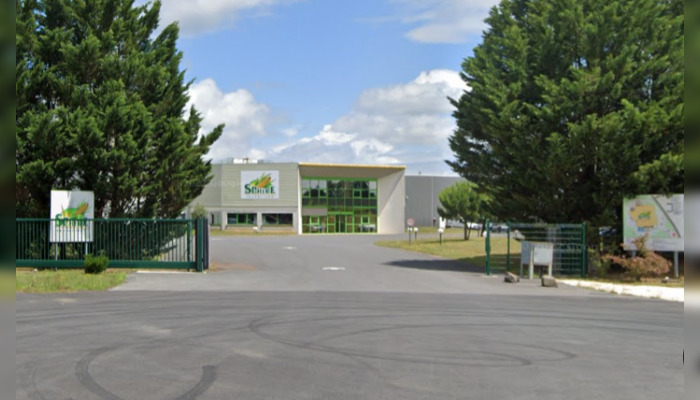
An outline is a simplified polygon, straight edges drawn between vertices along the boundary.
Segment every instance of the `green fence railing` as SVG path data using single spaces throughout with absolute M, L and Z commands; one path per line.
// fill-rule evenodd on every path
M 586 229 L 585 224 L 544 224 L 522 223 L 496 223 L 486 220 L 486 238 L 485 242 L 486 256 L 485 270 L 486 274 L 511 272 L 519 274 L 521 270 L 521 245 L 523 241 L 553 243 L 553 274 L 557 276 L 570 276 L 574 275 L 585 277 L 586 273 Z
M 83 266 L 85 254 L 103 254 L 109 258 L 111 268 L 134 268 L 195 269 L 201 271 L 206 268 L 206 261 L 204 256 L 209 248 L 204 240 L 206 221 L 189 219 L 51 219 L 17 218 L 16 223 L 16 267 L 54 268 L 78 268 Z

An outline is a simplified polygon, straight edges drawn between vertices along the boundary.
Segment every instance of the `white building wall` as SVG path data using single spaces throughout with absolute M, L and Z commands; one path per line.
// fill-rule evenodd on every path
M 405 228 L 405 188 L 404 170 L 400 170 L 396 172 L 378 179 L 379 193 L 378 211 L 379 225 L 378 233 L 383 234 L 393 234 L 402 233 Z

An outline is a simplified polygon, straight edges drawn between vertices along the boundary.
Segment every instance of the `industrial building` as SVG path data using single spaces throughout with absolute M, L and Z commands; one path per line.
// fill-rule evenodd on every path
M 440 204 L 438 195 L 442 190 L 458 182 L 465 181 L 462 177 L 439 176 L 416 175 L 405 177 L 406 183 L 406 205 L 405 209 L 406 217 L 414 219 L 416 226 L 436 226 L 439 217 L 437 211 L 437 209 Z
M 201 195 L 188 206 L 187 214 L 191 214 L 196 205 L 201 205 L 207 210 L 211 225 L 225 229 L 237 228 L 244 229 L 291 231 L 301 234 L 340 233 L 371 233 L 392 234 L 404 232 L 407 218 L 415 219 L 417 226 L 432 226 L 437 219 L 438 193 L 445 188 L 461 180 L 457 177 L 431 176 L 405 176 L 405 166 L 304 163 L 270 163 L 247 159 L 240 159 L 212 165 L 213 179 L 204 189 Z
M 210 217 L 210 223 L 223 229 L 234 226 L 261 229 L 290 230 L 303 234 L 324 233 L 401 233 L 405 225 L 405 166 L 357 165 L 306 163 L 265 163 L 248 160 L 212 165 L 213 179 L 204 189 L 201 195 L 191 203 L 187 210 L 189 215 L 197 204 L 204 206 Z

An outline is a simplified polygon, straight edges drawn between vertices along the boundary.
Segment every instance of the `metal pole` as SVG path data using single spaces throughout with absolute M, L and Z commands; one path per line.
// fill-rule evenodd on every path
M 507 230 L 507 246 L 506 265 L 506 271 L 509 272 L 510 270 L 510 228 L 510 223 L 506 224 Z
M 678 279 L 679 277 L 679 252 L 675 251 L 677 252 L 674 252 L 674 278 Z
M 490 235 L 491 231 L 490 226 L 490 221 L 488 218 L 486 221 L 486 228 L 487 234 L 485 242 L 486 262 L 485 268 L 486 270 L 486 275 L 491 275 L 490 264 Z
M 586 223 L 584 222 L 581 226 L 582 231 L 581 238 L 581 278 L 585 278 L 587 274 L 587 261 L 586 263 L 587 258 L 586 235 Z
M 412 228 L 410 227 L 409 226 L 408 231 L 409 245 L 413 244 L 412 243 L 412 238 L 411 234 Z

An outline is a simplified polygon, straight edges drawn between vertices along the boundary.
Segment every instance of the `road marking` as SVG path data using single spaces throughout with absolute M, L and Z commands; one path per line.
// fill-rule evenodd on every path
M 289 250 L 296 250 L 296 247 L 292 246 L 284 246 L 286 247 L 282 247 L 282 249 Z
M 327 271 L 343 271 L 347 269 L 344 267 L 339 267 L 331 266 L 329 267 L 323 267 L 322 270 Z

